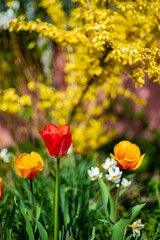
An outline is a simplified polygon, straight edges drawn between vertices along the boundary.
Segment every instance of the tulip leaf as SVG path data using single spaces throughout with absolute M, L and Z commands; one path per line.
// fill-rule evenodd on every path
M 7 228 L 6 231 L 6 240 L 11 240 L 11 230 Z
M 69 238 L 69 234 L 70 236 L 69 231 L 67 231 L 65 239 L 66 240 L 70 239 Z
M 0 202 L 0 210 L 1 212 L 1 207 L 5 205 L 9 197 L 9 194 L 5 194 Z M 8 186 L 7 185 L 7 187 L 8 187 Z
M 69 203 L 67 198 L 65 198 L 65 207 L 63 217 L 64 219 L 65 229 L 67 229 L 67 226 L 70 221 L 69 210 Z
M 14 202 L 11 214 L 8 213 L 6 219 L 5 218 L 4 228 L 3 228 L 5 232 L 6 227 L 7 228 L 11 229 L 13 221 L 14 221 L 15 211 L 16 207 Z
M 39 219 L 41 214 L 43 202 L 39 203 L 40 202 L 37 202 L 36 207 L 36 215 L 35 213 L 36 217 L 35 217 L 38 221 Z M 37 229 L 37 225 L 36 224 L 34 231 L 35 233 Z
M 46 231 L 44 227 L 42 225 L 38 220 L 34 219 L 36 224 L 38 228 L 39 233 L 41 238 L 41 240 L 48 240 L 48 236 Z
M 124 235 L 125 229 L 127 226 L 128 225 L 132 223 L 133 221 L 137 216 L 141 210 L 145 205 L 146 204 L 139 204 L 141 205 L 137 205 L 132 208 L 131 212 L 130 217 L 121 218 L 113 227 L 112 236 L 111 235 L 111 240 L 122 240 L 124 239 Z
M 26 231 L 28 235 L 29 239 L 30 240 L 35 240 L 33 230 L 30 222 L 28 217 L 23 208 L 23 207 L 20 206 L 20 210 L 23 217 L 25 221 L 26 226 L 24 227 L 26 227 Z
M 114 204 L 110 194 L 109 188 L 107 186 L 101 178 L 98 179 L 101 190 L 103 203 L 106 216 L 110 226 L 111 227 L 113 226 L 114 216 Z
M 61 185 L 60 188 L 60 196 L 61 208 L 62 212 L 64 212 L 65 206 L 65 189 L 64 185 Z

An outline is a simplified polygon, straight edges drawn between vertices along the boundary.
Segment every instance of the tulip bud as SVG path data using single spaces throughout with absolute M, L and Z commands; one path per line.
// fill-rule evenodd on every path
M 140 156 L 140 151 L 139 147 L 135 144 L 130 143 L 132 142 L 126 141 L 122 141 L 115 145 L 114 150 L 114 154 L 116 155 L 111 154 L 109 155 L 117 161 L 117 165 L 122 169 L 127 169 L 134 170 L 138 168 L 139 168 L 142 163 L 143 159 L 145 155 L 146 154 L 144 154 Z
M 70 126 L 68 125 L 63 125 L 58 127 L 52 124 L 48 124 L 44 127 L 44 131 L 40 131 L 39 133 L 42 137 L 45 143 L 49 153 L 52 157 L 60 158 L 66 155 L 69 148 L 71 144 L 72 140 L 72 138 L 70 132 Z
M 14 159 L 14 163 L 15 169 L 17 173 L 20 177 L 31 179 L 33 179 L 37 174 L 43 170 L 43 161 L 41 157 L 38 153 L 34 152 L 31 152 L 31 154 L 25 153 L 21 154 L 19 157 Z

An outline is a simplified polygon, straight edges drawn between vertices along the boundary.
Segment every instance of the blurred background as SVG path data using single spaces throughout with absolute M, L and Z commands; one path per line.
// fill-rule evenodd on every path
M 160 145 L 160 93 L 160 86 L 152 80 L 155 78 L 149 78 L 146 73 L 143 76 L 143 81 L 139 80 L 142 76 L 132 73 L 134 68 L 141 69 L 141 62 L 137 62 L 137 66 L 133 64 L 124 63 L 122 67 L 112 72 L 112 67 L 116 68 L 115 62 L 111 62 L 109 67 L 102 64 L 97 66 L 95 62 L 102 59 L 100 54 L 104 51 L 99 50 L 96 57 L 90 56 L 90 60 L 86 58 L 88 49 L 78 42 L 67 44 L 62 41 L 42 36 L 46 34 L 28 29 L 20 31 L 21 27 L 9 27 L 10 20 L 18 17 L 20 22 L 33 20 L 37 23 L 40 21 L 54 24 L 57 28 L 65 31 L 74 29 L 78 26 L 84 25 L 79 19 L 80 15 L 76 7 L 87 6 L 81 1 L 44 1 L 28 0 L 6 1 L 1 0 L 0 7 L 0 97 L 0 145 L 1 149 L 8 148 L 15 152 L 27 151 L 28 152 L 42 144 L 38 131 L 42 130 L 45 124 L 49 122 L 59 125 L 69 123 L 71 126 L 73 141 L 72 151 L 77 154 L 92 155 L 95 153 L 107 153 L 111 152 L 115 143 L 122 139 L 128 139 L 139 144 L 142 151 L 146 153 L 146 160 L 143 167 L 149 172 L 159 171 Z M 107 1 L 103 1 L 102 6 L 96 1 L 97 6 L 101 9 L 105 7 L 112 11 L 117 11 L 117 6 Z M 155 39 L 151 41 L 149 47 L 158 46 L 159 42 L 157 34 L 154 32 Z M 113 52 L 114 38 L 112 43 L 106 41 L 107 52 Z M 86 35 L 92 37 L 93 33 L 88 33 L 91 35 Z M 92 0 L 90 4 L 94 7 Z M 106 69 L 106 73 L 101 72 Z

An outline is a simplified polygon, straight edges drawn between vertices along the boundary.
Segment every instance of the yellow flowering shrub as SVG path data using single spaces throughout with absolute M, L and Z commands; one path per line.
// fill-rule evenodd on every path
M 11 114 L 19 112 L 22 108 L 24 106 L 30 106 L 31 104 L 31 99 L 29 95 L 25 95 L 19 96 L 17 95 L 16 90 L 15 88 L 9 88 L 5 90 L 0 92 L 0 111 L 11 113 Z
M 150 78 L 154 78 L 154 82 L 160 82 L 160 69 L 159 65 L 160 53 L 158 40 L 160 25 L 160 7 L 159 0 L 152 1 L 144 0 L 128 1 L 112 0 L 108 1 L 90 0 L 75 0 L 76 7 L 71 10 L 69 18 L 66 18 L 61 1 L 55 0 L 40 0 L 40 6 L 44 8 L 54 23 L 43 22 L 39 19 L 27 21 L 22 17 L 11 20 L 10 25 L 10 31 L 27 31 L 30 35 L 33 31 L 38 33 L 39 35 L 52 40 L 60 47 L 64 50 L 66 60 L 65 71 L 66 75 L 65 80 L 67 84 L 67 89 L 62 92 L 58 91 L 51 85 L 40 82 L 36 86 L 39 91 L 39 101 L 38 106 L 41 110 L 46 111 L 54 124 L 62 124 L 69 123 L 73 132 L 73 144 L 76 151 L 79 152 L 93 151 L 108 141 L 116 134 L 115 130 L 106 132 L 107 128 L 106 125 L 107 121 L 116 121 L 116 116 L 110 115 L 108 113 L 109 108 L 117 96 L 121 95 L 134 101 L 139 104 L 145 104 L 145 101 L 138 99 L 136 95 L 129 90 L 124 88 L 124 83 L 121 77 L 122 73 L 128 75 L 134 82 L 136 87 L 145 85 L 145 74 Z M 28 83 L 28 87 L 32 92 L 36 88 L 33 80 Z
M 52 22 L 56 25 L 60 27 L 65 27 L 66 25 L 66 19 L 65 14 L 63 10 L 63 6 L 61 2 L 56 0 L 41 0 L 40 5 L 40 6 L 44 8 L 52 20 Z

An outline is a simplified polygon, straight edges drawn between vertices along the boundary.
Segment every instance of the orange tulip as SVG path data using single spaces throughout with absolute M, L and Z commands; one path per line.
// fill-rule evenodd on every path
M 2 199 L 3 195 L 3 188 L 2 190 L 3 181 L 1 177 L 0 178 L 0 201 Z
M 43 170 L 43 161 L 41 157 L 38 153 L 34 152 L 31 152 L 31 154 L 25 153 L 21 154 L 19 157 L 14 159 L 14 163 L 16 171 L 19 176 L 24 178 L 33 179 L 37 174 Z
M 146 154 L 144 154 L 140 156 L 140 151 L 139 147 L 135 144 L 130 143 L 132 142 L 126 141 L 124 140 L 115 145 L 114 150 L 114 155 L 112 154 L 109 155 L 114 158 L 116 160 L 119 167 L 119 168 L 123 169 L 127 169 L 134 170 L 138 168 L 139 168 L 142 163 L 143 159 L 145 155 Z

